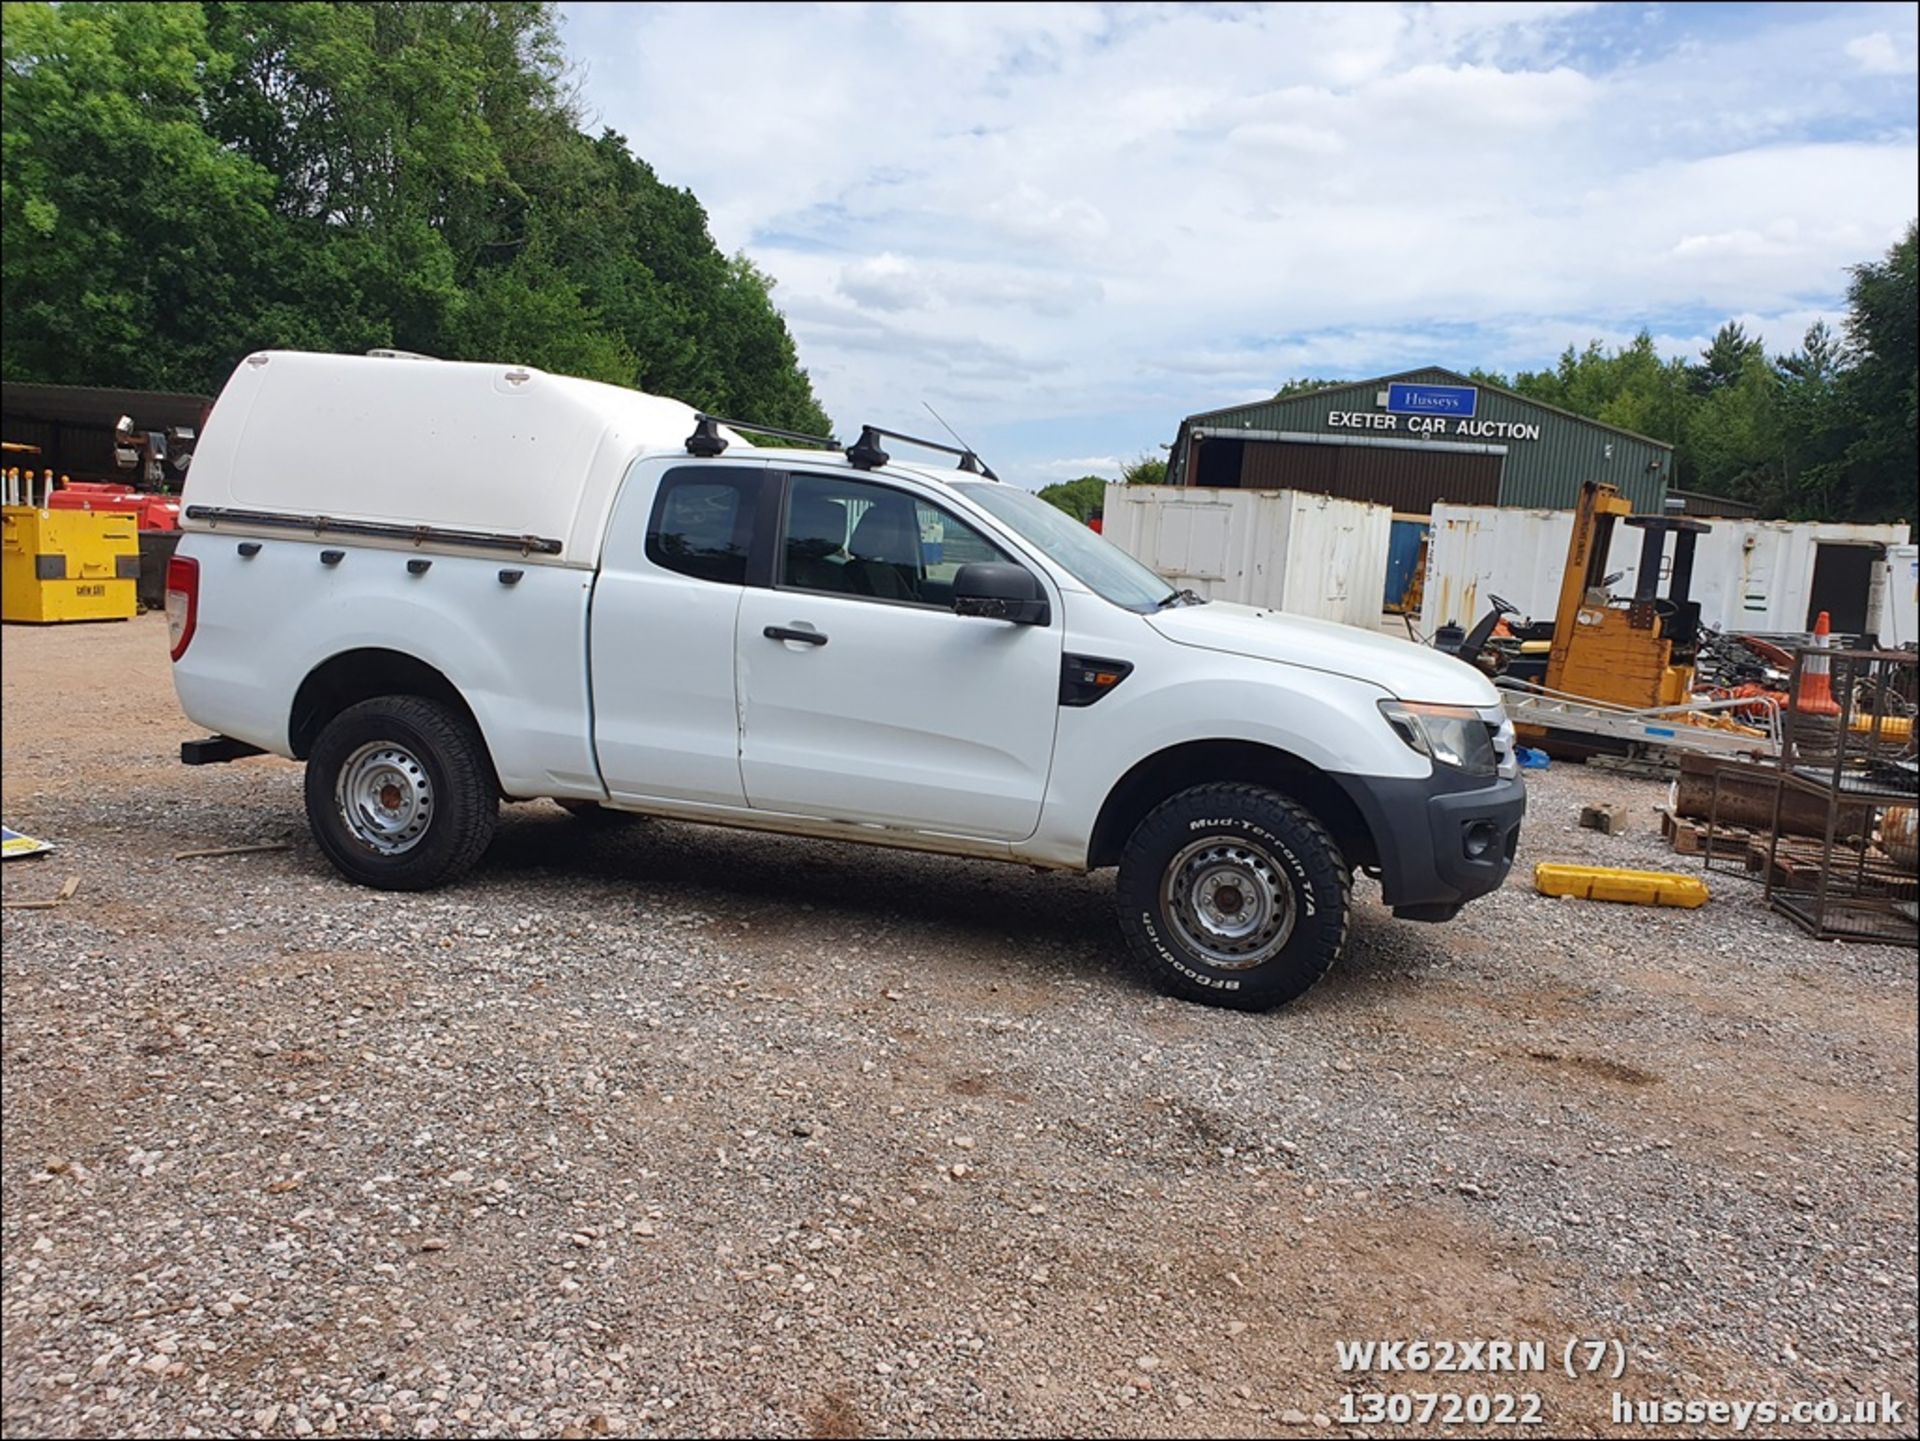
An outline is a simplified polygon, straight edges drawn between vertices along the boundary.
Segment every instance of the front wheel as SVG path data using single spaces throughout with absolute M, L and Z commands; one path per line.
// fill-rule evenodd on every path
M 498 795 L 491 765 L 481 740 L 465 716 L 445 704 L 417 696 L 385 696 L 361 702 L 340 713 L 321 731 L 308 758 L 304 789 L 309 822 L 317 842 L 336 867 L 350 879 L 382 890 L 426 890 L 450 882 L 470 869 L 490 843 L 498 818 Z
M 1167 799 L 1139 822 L 1122 853 L 1116 890 L 1120 924 L 1130 948 L 1168 993 L 1203 1003 L 1256 1011 L 1284 1005 L 1308 991 L 1336 961 L 1344 944 L 1351 888 L 1351 872 L 1337 843 L 1307 809 L 1282 795 L 1251 784 L 1217 783 L 1192 788 Z

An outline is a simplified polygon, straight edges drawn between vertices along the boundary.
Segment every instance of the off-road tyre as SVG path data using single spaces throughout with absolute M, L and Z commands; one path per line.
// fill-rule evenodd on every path
M 1119 924 L 1129 947 L 1165 992 L 1197 1003 L 1262 1012 L 1294 1001 L 1314 986 L 1338 959 L 1344 945 L 1351 899 L 1351 870 L 1335 839 L 1305 807 L 1276 792 L 1247 783 L 1208 783 L 1173 795 L 1142 818 L 1123 848 L 1116 889 Z M 1292 913 L 1285 923 L 1274 917 L 1288 903 Z M 1245 937 L 1228 934 L 1235 924 L 1248 928 Z

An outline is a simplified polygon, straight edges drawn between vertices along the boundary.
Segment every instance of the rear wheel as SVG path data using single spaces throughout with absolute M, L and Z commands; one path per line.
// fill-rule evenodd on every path
M 1350 870 L 1337 844 L 1308 810 L 1282 795 L 1250 784 L 1215 783 L 1180 792 L 1153 810 L 1137 826 L 1123 851 L 1116 888 L 1120 925 L 1131 949 L 1166 991 L 1189 1000 L 1249 1010 L 1265 1010 L 1290 1002 L 1309 990 L 1337 960 L 1344 943 L 1351 888 Z
M 308 758 L 304 794 L 311 828 L 320 848 L 344 875 L 363 884 L 389 890 L 423 890 L 446 884 L 468 871 L 489 845 L 497 822 L 498 796 L 491 766 L 480 739 L 465 716 L 444 703 L 415 696 L 389 696 L 361 702 L 340 713 L 321 731 Z

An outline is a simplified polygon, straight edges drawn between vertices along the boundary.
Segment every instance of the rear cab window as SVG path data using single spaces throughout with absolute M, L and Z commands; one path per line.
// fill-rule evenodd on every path
M 670 471 L 661 481 L 647 528 L 645 554 L 650 561 L 665 569 L 705 581 L 734 585 L 747 585 L 766 476 L 762 470 L 703 468 Z

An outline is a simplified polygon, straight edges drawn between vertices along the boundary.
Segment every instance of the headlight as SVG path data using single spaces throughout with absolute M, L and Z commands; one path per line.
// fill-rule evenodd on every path
M 1410 747 L 1435 761 L 1474 775 L 1495 775 L 1498 761 L 1493 736 L 1486 719 L 1474 708 L 1388 700 L 1379 702 L 1381 714 Z

